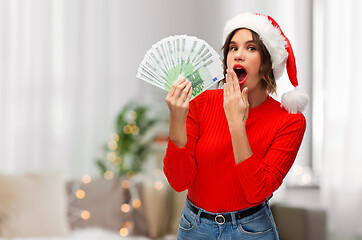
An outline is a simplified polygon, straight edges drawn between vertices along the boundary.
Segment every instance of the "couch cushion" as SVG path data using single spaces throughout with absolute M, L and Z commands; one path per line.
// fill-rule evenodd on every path
M 68 211 L 68 218 L 72 229 L 88 227 L 100 227 L 111 230 L 119 231 L 129 216 L 121 212 L 121 205 L 129 201 L 129 191 L 122 188 L 121 184 L 123 179 L 121 178 L 116 178 L 109 180 L 100 178 L 91 181 L 90 183 L 85 184 L 80 181 L 70 181 L 67 185 L 68 198 L 69 202 Z M 77 198 L 76 194 L 79 189 L 85 193 L 84 198 Z M 82 218 L 82 211 L 86 211 L 90 214 L 87 218 Z
M 107 180 L 103 178 L 97 178 L 86 184 L 79 180 L 69 181 L 67 185 L 68 198 L 69 202 L 68 211 L 68 218 L 72 229 L 91 227 L 99 227 L 119 233 L 120 229 L 126 227 L 129 231 L 129 235 L 147 235 L 148 231 L 144 214 L 144 205 L 142 200 L 139 208 L 132 208 L 132 202 L 136 199 L 140 199 L 140 188 L 143 187 L 139 184 L 134 184 L 133 180 L 122 177 L 116 177 L 111 180 Z M 122 212 L 120 207 L 124 204 L 128 204 L 130 207 L 129 212 Z M 77 198 L 76 194 L 79 189 L 85 193 L 84 198 Z M 84 211 L 89 211 L 89 218 L 83 219 L 80 214 Z M 125 180 L 127 184 L 123 184 Z
M 63 176 L 60 172 L 48 172 L 46 173 L 29 173 L 14 175 L 0 174 L 0 236 L 9 237 L 55 236 L 61 236 L 65 235 L 69 232 L 69 228 L 66 214 L 67 204 L 66 200 L 65 183 Z

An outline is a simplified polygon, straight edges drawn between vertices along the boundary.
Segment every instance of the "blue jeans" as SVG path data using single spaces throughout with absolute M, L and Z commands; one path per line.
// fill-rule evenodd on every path
M 211 240 L 232 240 L 237 239 L 254 240 L 279 240 L 277 229 L 267 200 L 265 206 L 255 213 L 251 215 L 238 220 L 235 219 L 235 212 L 230 212 L 232 217 L 232 221 L 219 224 L 213 220 L 200 217 L 201 212 L 211 213 L 196 206 L 187 199 L 181 217 L 177 234 L 177 240 L 200 240 L 204 239 Z M 187 204 L 189 204 L 195 207 L 199 210 L 197 214 L 191 211 Z

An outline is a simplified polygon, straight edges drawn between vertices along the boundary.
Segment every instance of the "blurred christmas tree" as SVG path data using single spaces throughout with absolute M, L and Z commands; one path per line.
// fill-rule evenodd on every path
M 151 150 L 153 140 L 153 136 L 149 136 L 150 131 L 157 120 L 148 116 L 149 109 L 148 107 L 134 102 L 130 102 L 122 109 L 117 118 L 116 123 L 116 131 L 110 137 L 108 144 L 104 147 L 105 153 L 105 157 L 103 158 L 97 159 L 96 163 L 104 177 L 107 179 L 111 179 L 114 175 L 131 177 L 133 175 L 141 171 L 142 166 Z

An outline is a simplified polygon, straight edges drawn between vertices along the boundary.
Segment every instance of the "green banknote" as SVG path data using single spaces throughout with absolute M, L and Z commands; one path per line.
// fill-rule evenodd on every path
M 175 81 L 181 77 L 185 77 L 192 82 L 192 99 L 196 97 L 204 91 L 208 89 L 217 82 L 224 78 L 222 64 L 219 54 L 205 41 L 192 36 L 182 35 L 176 35 L 162 39 L 152 46 L 146 53 L 137 71 L 137 76 L 138 78 L 164 90 L 169 91 Z

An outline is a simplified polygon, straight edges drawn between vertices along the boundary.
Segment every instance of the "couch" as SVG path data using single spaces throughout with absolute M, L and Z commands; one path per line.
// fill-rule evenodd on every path
M 15 174 L 0 174 L 0 239 L 50 239 L 85 239 L 80 236 L 88 236 L 87 240 L 96 239 L 149 239 L 160 237 L 167 239 L 176 239 L 168 229 L 176 229 L 168 224 L 171 216 L 169 209 L 164 207 L 172 200 L 166 185 L 161 181 L 162 186 L 155 189 L 154 180 L 135 177 L 131 179 L 123 178 L 114 178 L 109 180 L 98 178 L 85 182 L 81 179 L 67 180 L 61 172 L 57 171 L 46 172 Z M 159 180 L 155 181 L 160 185 Z
M 115 178 L 108 180 L 102 178 L 67 180 L 61 172 L 53 171 L 51 172 L 16 174 L 0 174 L 0 239 L 30 239 L 34 240 L 41 239 L 65 239 L 69 240 L 88 239 L 176 239 L 179 217 L 183 209 L 186 196 L 186 192 L 178 193 L 171 189 L 162 174 L 158 177 L 138 175 L 130 179 L 124 178 Z M 281 240 L 326 240 L 326 212 L 321 210 L 302 208 L 271 201 L 271 206 L 279 232 Z

